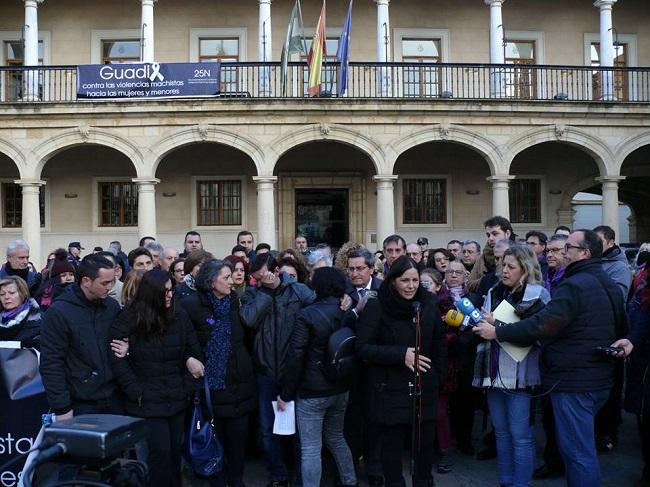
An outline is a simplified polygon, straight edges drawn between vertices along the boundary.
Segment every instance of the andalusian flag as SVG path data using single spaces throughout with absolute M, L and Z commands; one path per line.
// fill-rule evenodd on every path
M 300 6 L 300 0 L 296 0 L 295 4 L 290 17 L 285 40 L 281 55 L 281 92 L 282 96 L 288 96 L 288 63 L 292 54 L 297 53 L 306 53 L 306 47 L 304 39 L 304 35 L 302 19 L 302 14 Z
M 323 4 L 310 51 L 308 57 L 309 69 L 308 92 L 309 96 L 317 96 L 321 90 L 321 80 L 322 64 L 323 58 L 326 54 L 325 22 L 326 18 L 326 0 L 323 0 Z

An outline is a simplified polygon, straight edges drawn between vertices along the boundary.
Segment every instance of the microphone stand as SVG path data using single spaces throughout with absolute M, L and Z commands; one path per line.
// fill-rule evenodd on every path
M 416 479 L 419 455 L 421 443 L 421 411 L 422 375 L 419 369 L 419 359 L 421 344 L 420 307 L 420 302 L 414 301 L 413 305 L 415 312 L 413 320 L 415 327 L 414 367 L 413 382 L 409 384 L 413 401 L 412 410 L 411 460 L 410 461 L 410 472 L 413 485 L 416 485 Z

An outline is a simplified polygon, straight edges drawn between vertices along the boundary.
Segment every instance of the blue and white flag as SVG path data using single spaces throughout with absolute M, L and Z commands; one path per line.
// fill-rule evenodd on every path
M 347 89 L 349 58 L 349 52 L 351 36 L 351 32 L 352 10 L 353 0 L 350 0 L 348 12 L 340 38 L 336 56 L 338 61 L 340 62 L 340 67 L 338 75 L 337 91 L 339 97 L 343 96 Z

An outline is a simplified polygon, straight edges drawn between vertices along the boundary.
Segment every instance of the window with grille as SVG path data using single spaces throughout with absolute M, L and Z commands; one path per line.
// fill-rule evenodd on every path
M 626 71 L 615 71 L 613 76 L 614 88 L 614 95 L 616 99 L 624 101 L 628 99 L 628 77 Z M 628 49 L 628 45 L 623 43 L 615 43 L 614 48 L 615 52 L 614 65 L 615 68 L 625 68 L 628 64 L 627 55 Z M 602 71 L 592 71 L 592 85 L 593 99 L 602 99 Z M 600 67 L 600 42 L 593 42 L 590 47 L 591 59 L 591 67 Z
M 99 204 L 99 226 L 110 227 L 133 226 L 137 226 L 138 206 L 138 193 L 137 184 L 132 182 L 98 182 Z
M 242 219 L 242 185 L 240 180 L 208 180 L 206 181 L 197 181 L 197 222 L 199 226 L 212 226 L 241 225 Z
M 427 97 L 440 95 L 440 71 L 439 67 L 431 66 L 431 63 L 440 63 L 442 60 L 440 39 L 409 38 L 402 38 L 402 60 L 406 63 L 421 63 L 424 65 L 416 67 L 408 66 L 404 68 L 403 89 L 404 96 L 423 96 Z
M 229 92 L 231 93 L 241 91 L 238 80 L 238 72 L 236 67 L 229 67 L 228 63 L 240 61 L 240 41 L 238 37 L 212 37 L 208 38 L 199 38 L 199 62 L 203 63 L 208 62 L 221 62 L 221 92 Z
M 534 68 L 527 67 L 536 64 L 535 48 L 535 41 L 517 40 L 506 40 L 504 48 L 505 50 L 505 63 L 514 66 L 507 69 L 505 75 L 506 90 L 507 96 L 520 99 L 530 99 L 536 97 L 536 72 Z
M 101 40 L 102 60 L 102 64 L 112 64 L 135 63 L 140 63 L 141 47 L 140 40 L 117 40 Z
M 24 71 L 7 71 L 1 74 L 4 76 L 5 98 L 8 101 L 22 99 L 25 82 Z M 24 65 L 24 48 L 23 41 L 4 41 L 4 57 L 6 65 L 14 67 Z M 44 45 L 43 41 L 38 41 L 38 64 L 42 67 L 44 56 Z M 42 96 L 43 86 L 43 73 L 39 71 L 39 96 Z
M 447 196 L 446 179 L 404 179 L 402 184 L 403 194 L 403 224 L 447 224 Z
M 520 179 L 518 178 L 510 183 L 509 190 L 510 217 L 511 223 L 541 223 L 541 179 Z
M 22 187 L 16 183 L 2 183 L 3 221 L 3 227 L 8 228 L 20 228 L 22 225 Z M 45 207 L 44 188 L 41 188 L 39 194 L 40 226 L 45 227 Z

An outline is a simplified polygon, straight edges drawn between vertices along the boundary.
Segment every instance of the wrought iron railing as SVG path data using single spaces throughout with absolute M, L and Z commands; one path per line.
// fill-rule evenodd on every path
M 578 66 L 412 63 L 355 63 L 348 65 L 347 91 L 341 96 L 350 99 L 390 99 L 411 100 L 434 99 L 595 102 L 617 102 L 650 103 L 650 68 L 609 68 Z M 221 84 L 219 98 L 307 98 L 308 67 L 303 63 L 290 63 L 286 75 L 285 92 L 283 93 L 283 74 L 279 63 L 238 62 L 221 64 Z M 45 66 L 23 67 L 0 67 L 0 103 L 68 102 L 77 100 L 77 66 Z M 340 64 L 323 64 L 321 97 L 338 98 Z

